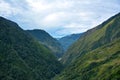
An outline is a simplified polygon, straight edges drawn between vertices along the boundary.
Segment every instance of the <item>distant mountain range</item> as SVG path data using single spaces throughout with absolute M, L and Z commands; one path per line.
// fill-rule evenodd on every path
M 41 43 L 50 49 L 51 49 L 52 53 L 58 58 L 60 58 L 63 54 L 63 49 L 60 43 L 54 38 L 45 31 L 44 30 L 36 29 L 34 30 L 27 30 L 27 32 L 28 32 L 34 37 Z
M 66 67 L 62 72 L 62 73 L 55 77 L 54 80 L 120 80 L 120 13 L 112 17 L 106 21 L 92 29 L 89 30 L 83 34 L 82 35 L 67 51 L 63 56 L 61 61 Z
M 18 24 L 2 17 L 0 17 L 0 80 L 120 80 L 120 13 L 119 13 L 105 21 L 101 24 L 92 29 L 89 30 L 83 33 L 69 35 L 57 40 L 55 39 L 45 31 L 43 30 L 38 29 L 32 30 L 27 30 L 27 31 L 20 28 Z M 59 63 L 58 58 L 61 59 Z
M 20 28 L 16 23 L 6 19 L 2 17 L 0 17 L 0 80 L 49 80 L 57 74 L 62 70 L 62 65 L 58 62 L 56 58 L 52 53 L 52 51 L 42 44 L 27 32 Z
M 83 33 L 78 33 L 80 34 L 73 34 L 66 36 L 63 37 L 58 39 L 58 40 L 61 44 L 64 50 L 64 51 L 68 51 L 67 50 L 74 42 L 78 40 Z

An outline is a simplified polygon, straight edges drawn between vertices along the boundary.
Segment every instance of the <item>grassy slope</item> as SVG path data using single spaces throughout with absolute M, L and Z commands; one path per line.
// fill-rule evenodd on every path
M 78 57 L 79 57 L 84 54 L 101 46 L 110 42 L 118 37 L 120 37 L 120 27 L 119 29 L 120 25 L 120 14 L 119 14 L 117 15 L 116 15 L 112 17 L 111 18 L 100 25 L 99 25 L 96 27 L 92 29 L 87 31 L 87 32 L 83 34 L 79 40 L 73 44 L 63 56 L 61 62 L 64 64 L 68 64 L 72 62 L 74 62 L 74 60 Z
M 50 80 L 50 78 L 54 76 L 61 71 L 62 67 L 60 63 L 57 60 L 52 54 L 50 50 L 45 47 L 32 37 L 26 32 L 21 29 L 16 23 L 12 22 L 1 17 L 0 18 L 0 79 L 3 80 Z
M 88 31 L 74 44 L 72 46 L 67 52 L 64 56 L 62 60 L 63 63 L 67 65 L 67 66 L 60 75 L 56 76 L 54 80 L 119 80 L 120 78 L 120 13 L 116 15 L 103 23 L 95 28 Z
M 89 52 L 81 57 L 82 58 L 79 58 L 72 64 L 62 72 L 63 73 L 59 75 L 54 79 L 57 80 L 119 80 L 120 78 L 120 39 L 118 39 L 114 41 L 101 47 Z

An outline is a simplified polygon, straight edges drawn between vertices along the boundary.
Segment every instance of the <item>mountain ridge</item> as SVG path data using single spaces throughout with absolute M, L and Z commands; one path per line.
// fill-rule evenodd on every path
M 63 37 L 57 40 L 61 43 L 61 44 L 64 50 L 64 51 L 68 51 L 67 50 L 74 42 L 78 40 L 83 33 L 79 33 L 77 34 L 71 34 Z
M 71 52 L 69 53 L 70 56 L 70 53 L 71 53 L 71 56 L 74 56 L 75 54 L 72 54 L 72 51 L 73 49 L 72 48 L 76 45 L 80 43 L 82 43 L 76 48 L 76 55 L 77 55 L 77 53 L 81 53 L 82 54 L 82 53 L 85 53 L 87 51 L 93 50 L 94 48 L 97 48 L 97 46 L 104 45 L 106 43 L 110 42 L 110 39 L 109 38 L 111 38 L 110 34 L 112 34 L 112 33 L 110 33 L 110 31 L 106 32 L 107 27 L 109 28 L 109 30 L 116 29 L 114 30 L 115 33 L 115 30 L 117 30 L 117 28 L 119 29 L 119 25 L 117 25 L 117 28 L 114 28 L 109 25 L 112 24 L 112 22 L 114 22 L 114 18 L 117 18 L 117 17 L 119 18 L 120 15 L 120 13 L 110 18 L 108 20 L 97 26 L 97 27 L 94 28 L 87 31 L 87 32 L 84 33 L 79 40 L 72 45 L 73 47 L 71 47 L 68 49 L 68 52 L 69 52 L 69 50 L 71 50 Z M 63 63 L 64 63 L 64 58 L 67 59 L 66 54 L 68 53 L 66 52 L 65 57 L 63 56 Z M 110 23 L 105 26 L 106 22 L 109 22 L 110 21 Z M 103 34 L 108 34 L 109 35 L 103 36 Z M 119 36 L 119 33 L 118 34 L 116 34 L 116 36 Z M 107 39 L 107 37 L 110 37 L 108 38 L 109 39 L 109 41 L 108 40 L 106 40 Z M 79 49 L 81 49 L 81 52 L 79 52 Z M 101 40 L 106 39 L 104 41 Z M 97 40 L 99 40 L 97 44 Z M 109 28 L 109 27 L 111 27 L 112 29 Z M 115 21 L 118 22 L 118 21 Z M 92 48 L 91 45 L 92 45 Z M 81 46 L 83 46 L 81 47 Z M 87 48 L 89 48 L 87 49 Z M 69 56 L 69 57 L 71 57 Z M 103 26 L 104 26 L 104 27 Z M 102 27 L 103 27 L 103 28 Z M 94 33 L 93 32 L 94 32 Z M 109 33 L 110 33 L 110 34 Z M 87 38 L 87 39 L 86 39 Z M 71 49 L 72 49 L 72 50 Z M 78 51 L 78 52 L 77 51 Z M 69 62 L 69 61 L 68 62 Z
M 41 43 L 50 49 L 51 49 L 51 50 L 56 57 L 59 58 L 63 55 L 63 50 L 61 44 L 54 38 L 48 33 L 46 31 L 39 29 L 36 29 L 32 30 L 27 30 L 28 34 L 29 32 L 30 34 L 31 35 L 39 41 L 41 42 L 39 43 Z
M 75 62 L 71 64 L 63 70 L 61 74 L 57 75 L 53 80 L 75 80 L 73 79 L 78 80 L 115 80 L 113 79 L 118 80 L 120 79 L 120 73 L 119 75 L 120 67 L 120 45 L 119 47 L 120 43 L 120 39 L 117 40 L 109 44 L 102 46 L 101 47 L 89 52 L 81 57 L 77 58 Z M 101 50 L 102 48 L 102 52 Z
M 40 43 L 25 31 L 19 27 L 17 23 L 14 22 L 9 20 L 2 17 L 0 17 L 0 79 L 3 80 L 39 80 L 49 80 L 61 71 L 62 67 L 62 66 L 57 60 L 55 56 L 53 56 L 52 52 L 43 45 Z
M 63 62 L 63 63 L 66 67 L 61 73 L 54 78 L 54 80 L 119 80 L 120 78 L 120 13 L 119 13 L 114 16 L 110 18 L 106 21 L 94 28 L 90 30 L 89 30 L 82 35 L 80 39 L 73 44 L 68 50 L 66 54 L 64 54 L 61 62 Z

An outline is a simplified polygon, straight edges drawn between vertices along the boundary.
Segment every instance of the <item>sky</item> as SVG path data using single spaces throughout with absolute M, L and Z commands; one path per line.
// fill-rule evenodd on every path
M 112 16 L 120 12 L 120 0 L 0 0 L 0 16 L 4 17 L 13 21 L 17 23 L 22 29 L 27 30 L 38 29 L 42 29 L 46 31 L 51 35 L 54 37 L 58 38 L 61 37 L 71 34 L 76 33 L 81 33 L 86 31 L 98 25 Z

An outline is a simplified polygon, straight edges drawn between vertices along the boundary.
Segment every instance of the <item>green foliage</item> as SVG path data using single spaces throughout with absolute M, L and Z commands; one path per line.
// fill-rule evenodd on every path
M 49 80 L 61 71 L 62 67 L 62 66 L 53 55 L 50 50 L 41 44 L 30 35 L 19 27 L 17 24 L 11 21 L 5 19 L 1 17 L 0 18 L 0 80 Z
M 56 57 L 60 58 L 63 54 L 63 49 L 61 45 L 56 39 L 51 36 L 46 32 L 43 30 L 36 29 L 34 30 L 27 30 L 27 32 L 28 32 L 39 41 L 41 41 L 39 42 L 45 45 L 45 46 L 52 50 L 52 51 Z

